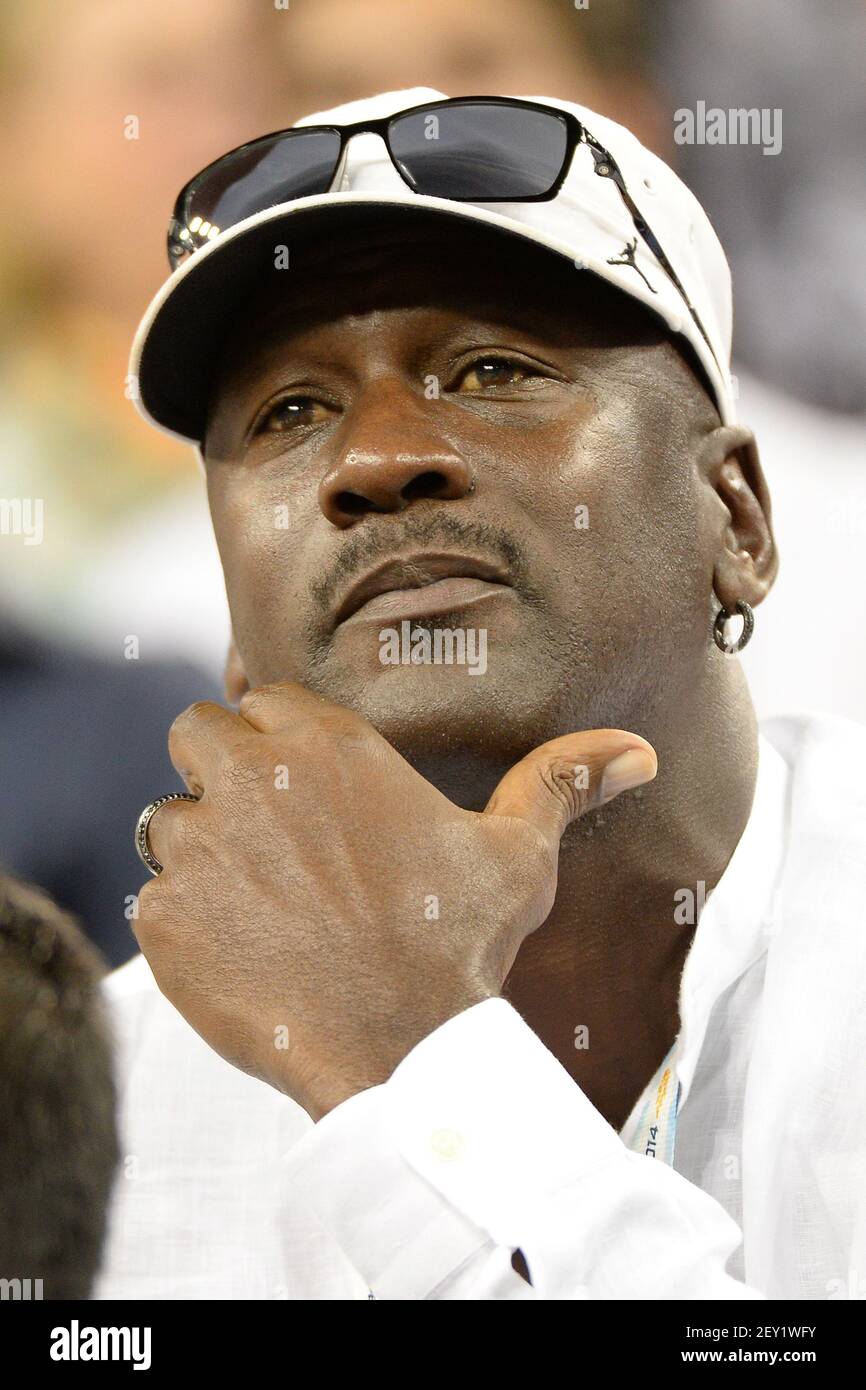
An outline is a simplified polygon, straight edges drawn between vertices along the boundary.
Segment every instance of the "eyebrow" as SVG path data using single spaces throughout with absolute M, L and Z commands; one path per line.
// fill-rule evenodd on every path
M 550 326 L 502 317 L 458 318 L 433 332 L 425 332 L 416 343 L 409 343 L 409 355 L 422 357 L 434 349 L 463 352 L 472 347 L 493 349 L 497 344 L 503 351 L 512 346 L 515 352 L 535 353 L 542 359 L 597 346 L 594 342 L 573 337 L 567 342 Z M 241 390 L 256 386 L 262 373 L 282 367 L 290 370 L 296 361 L 303 371 L 341 370 L 333 355 L 316 345 L 298 349 L 296 336 L 288 334 L 285 320 L 271 318 L 249 350 L 236 353 L 230 362 L 231 375 Z M 574 325 L 565 324 L 562 331 L 574 334 Z M 327 329 L 327 323 L 314 326 Z M 297 336 L 307 331 L 302 328 Z

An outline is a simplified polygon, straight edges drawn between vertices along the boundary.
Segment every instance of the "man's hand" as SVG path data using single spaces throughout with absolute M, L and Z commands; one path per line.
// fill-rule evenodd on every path
M 195 704 L 174 722 L 169 742 L 172 761 L 200 802 L 169 802 L 151 820 L 148 841 L 165 870 L 140 892 L 136 936 L 161 989 L 197 1032 L 226 1060 L 292 1096 L 315 1120 L 360 1089 L 383 1082 L 416 1043 L 458 1012 L 499 993 L 524 939 L 545 921 L 554 903 L 560 835 L 571 821 L 619 792 L 655 777 L 656 757 L 646 740 L 621 730 L 597 730 L 560 737 L 536 749 L 506 774 L 483 813 L 466 812 L 429 785 L 361 716 L 293 683 L 255 689 L 243 698 L 238 716 L 213 703 Z

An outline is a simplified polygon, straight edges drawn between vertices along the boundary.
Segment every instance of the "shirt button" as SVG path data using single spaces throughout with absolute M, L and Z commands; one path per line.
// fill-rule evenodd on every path
M 444 1161 L 451 1161 L 458 1157 L 463 1150 L 464 1144 L 462 1136 L 450 1129 L 438 1129 L 431 1136 L 431 1147 L 438 1158 Z

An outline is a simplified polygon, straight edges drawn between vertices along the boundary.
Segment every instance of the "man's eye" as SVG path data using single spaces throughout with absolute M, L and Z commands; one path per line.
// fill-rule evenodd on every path
M 325 417 L 326 409 L 322 402 L 307 396 L 293 396 L 282 399 L 263 414 L 256 427 L 255 433 L 281 432 L 297 426 L 316 422 Z
M 526 364 L 512 359 L 493 357 L 486 357 L 476 361 L 464 372 L 460 379 L 460 389 L 473 390 L 481 390 L 486 387 L 507 386 L 517 384 L 540 374 Z

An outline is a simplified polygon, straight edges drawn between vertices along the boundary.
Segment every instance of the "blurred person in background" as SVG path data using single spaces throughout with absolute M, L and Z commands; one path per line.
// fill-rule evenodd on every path
M 140 301 L 158 275 L 161 250 L 153 231 L 187 160 L 207 159 L 213 139 L 242 140 L 253 124 L 282 119 L 274 84 L 252 82 L 236 54 L 268 56 L 261 7 L 227 0 L 186 0 L 181 4 L 91 0 L 61 10 L 44 0 L 12 0 L 0 13 L 0 150 L 5 176 L 0 225 L 0 499 L 39 501 L 45 521 L 37 544 L 4 524 L 0 539 L 0 859 L 78 914 L 112 965 L 127 959 L 135 947 L 125 915 L 138 883 L 132 835 L 142 793 L 165 783 L 164 727 L 177 708 L 217 686 L 191 664 L 227 643 L 225 603 L 207 517 L 192 459 L 171 440 L 150 438 L 135 427 L 125 388 L 127 341 Z M 159 544 L 174 546 L 181 578 L 157 605 L 147 583 L 151 560 L 135 535 L 119 535 L 157 500 L 174 513 L 175 536 L 162 523 Z M 99 551 L 116 540 L 122 557 L 96 572 L 90 605 L 82 599 Z M 139 608 L 130 592 L 148 596 Z
M 135 952 L 130 923 L 140 879 L 140 864 L 133 846 L 133 829 L 142 802 L 160 793 L 172 775 L 165 745 L 165 729 L 178 710 L 207 691 L 217 695 L 216 683 L 191 666 L 157 661 L 145 650 L 127 659 L 110 660 L 92 652 L 41 638 L 11 621 L 0 608 L 0 864 L 45 889 L 65 909 L 75 914 L 110 965 L 119 965 Z
M 215 144 L 236 143 L 262 124 L 283 123 L 285 105 L 274 80 L 261 77 L 271 51 L 266 7 L 229 0 L 153 0 L 91 0 L 61 9 L 45 0 L 13 0 L 0 15 L 0 51 L 3 55 L 0 150 L 5 176 L 0 228 L 0 300 L 4 309 L 0 364 L 0 495 L 45 499 L 45 542 L 24 552 L 0 545 L 0 576 L 7 605 L 44 631 L 97 643 L 117 655 L 122 641 L 109 612 L 83 608 L 75 592 L 81 573 L 123 522 L 140 515 L 156 498 L 184 496 L 193 461 L 170 440 L 149 440 L 134 427 L 125 383 L 127 342 L 140 303 L 160 274 L 160 246 L 155 231 L 184 168 L 207 159 Z M 187 631 L 194 633 L 202 622 L 192 584 L 187 591 Z M 206 618 L 220 614 L 218 588 Z M 225 640 L 224 623 L 214 640 Z
M 410 78 L 414 82 L 463 96 L 491 90 L 545 93 L 580 102 L 629 126 L 647 146 L 663 156 L 672 138 L 645 62 L 654 37 L 653 9 L 639 0 L 606 0 L 579 11 L 570 0 L 478 0 L 470 6 L 459 0 L 440 0 L 434 9 L 418 0 L 297 0 L 282 26 L 273 26 L 294 119 L 308 111 L 360 98 L 375 90 L 398 89 Z
M 100 1261 L 109 1193 L 119 1157 L 115 1121 L 115 1092 L 110 1044 L 98 988 L 104 967 L 73 921 L 37 890 L 0 873 L 0 1287 L 3 1299 L 89 1299 Z

